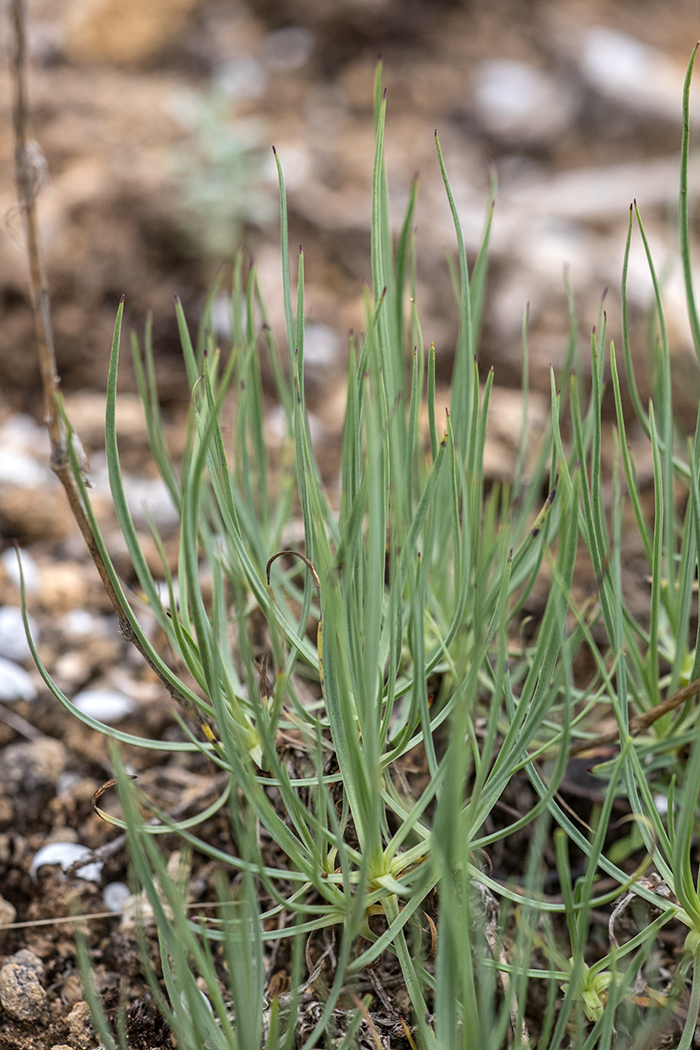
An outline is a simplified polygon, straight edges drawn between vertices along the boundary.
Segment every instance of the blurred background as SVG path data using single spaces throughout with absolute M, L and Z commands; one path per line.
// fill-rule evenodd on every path
M 362 288 L 369 279 L 369 219 L 373 146 L 372 91 L 376 60 L 381 53 L 388 95 L 387 160 L 394 223 L 399 227 L 412 177 L 419 171 L 417 304 L 426 342 L 435 342 L 442 379 L 448 379 L 457 321 L 448 262 L 456 243 L 435 153 L 433 133 L 437 127 L 471 253 L 482 232 L 491 169 L 499 178 L 481 364 L 495 366 L 497 386 L 519 385 L 522 312 L 529 303 L 531 375 L 536 385 L 548 387 L 547 369 L 563 359 L 569 325 L 564 284 L 566 270 L 586 341 L 605 290 L 611 335 L 618 333 L 620 272 L 631 200 L 638 200 L 659 268 L 665 275 L 670 328 L 683 384 L 697 382 L 675 259 L 682 82 L 700 26 L 699 0 L 150 0 L 29 0 L 31 131 L 46 155 L 49 178 L 38 205 L 52 299 L 58 361 L 65 390 L 104 388 L 111 331 L 119 298 L 125 292 L 128 323 L 140 331 L 151 309 L 165 401 L 184 397 L 172 300 L 177 292 L 195 325 L 210 281 L 243 242 L 258 263 L 274 326 L 282 327 L 277 182 L 271 147 L 276 146 L 285 171 L 290 203 L 290 245 L 303 244 L 306 255 L 309 371 L 316 388 L 325 392 L 341 380 L 347 332 L 363 328 Z M 9 69 L 3 71 L 0 182 L 0 410 L 38 414 L 41 408 L 21 222 L 14 205 Z M 630 278 L 631 309 L 642 323 L 651 288 L 642 256 L 636 250 Z

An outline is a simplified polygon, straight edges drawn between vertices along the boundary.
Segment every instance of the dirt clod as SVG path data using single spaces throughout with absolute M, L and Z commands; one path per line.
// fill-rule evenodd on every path
M 38 805 L 42 805 L 54 794 L 57 779 L 64 770 L 68 760 L 67 748 L 60 741 L 47 737 L 41 737 L 35 740 L 9 744 L 3 754 L 3 762 L 0 771 L 0 784 L 6 793 L 12 800 L 17 814 L 28 808 L 34 810 Z
M 43 972 L 43 964 L 31 951 L 25 950 L 12 957 L 0 968 L 0 1002 L 4 1010 L 11 1016 L 20 1021 L 37 1021 L 45 1015 L 48 1003 L 47 994 L 41 985 L 39 977 Z
M 87 1050 L 94 1045 L 95 1038 L 95 1031 L 91 1019 L 89 1006 L 84 1000 L 75 1004 L 68 1017 L 69 1032 L 73 1047 L 77 1050 Z

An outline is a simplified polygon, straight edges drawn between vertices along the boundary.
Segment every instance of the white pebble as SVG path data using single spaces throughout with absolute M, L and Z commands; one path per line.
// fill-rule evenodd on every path
M 112 912 L 121 912 L 127 900 L 131 897 L 131 893 L 127 885 L 122 882 L 111 882 L 104 887 L 103 896 L 103 900 L 107 909 Z
M 106 724 L 112 724 L 119 721 L 129 715 L 136 707 L 134 700 L 119 691 L 108 689 L 88 689 L 77 694 L 73 700 L 74 705 L 82 712 Z
M 663 52 L 625 33 L 598 24 L 587 29 L 578 47 L 583 74 L 595 90 L 626 106 L 680 122 L 681 111 L 678 102 L 682 90 L 683 66 L 674 64 Z
M 170 600 L 170 594 L 167 582 L 164 580 L 155 580 L 155 585 L 161 604 L 165 610 L 172 611 Z M 179 582 L 176 576 L 172 582 L 175 604 L 177 609 L 179 601 Z
M 179 524 L 178 514 L 167 487 L 162 478 L 149 479 L 124 474 L 123 482 L 127 502 L 136 526 L 147 529 L 150 517 L 158 529 L 165 530 L 173 528 Z
M 536 68 L 522 62 L 502 59 L 484 61 L 477 69 L 475 80 L 475 107 L 480 118 L 491 133 L 513 142 L 550 141 L 560 133 L 571 118 L 572 102 L 570 94 L 562 84 Z
M 317 323 L 308 325 L 305 330 L 304 343 L 304 362 L 307 368 L 320 371 L 334 366 L 342 362 L 342 343 L 338 334 L 328 325 Z
M 70 639 L 82 639 L 88 636 L 103 636 L 109 631 L 104 618 L 95 615 L 84 609 L 77 608 L 68 611 L 61 619 L 60 626 L 63 633 Z
M 26 670 L 10 660 L 0 656 L 0 701 L 7 702 L 21 699 L 31 701 L 37 698 L 37 690 L 32 679 Z
M 76 843 L 64 842 L 54 842 L 46 845 L 37 852 L 30 867 L 30 875 L 32 879 L 36 880 L 38 869 L 45 865 L 60 865 L 64 872 L 82 858 L 91 856 L 92 852 L 88 847 Z M 76 875 L 85 881 L 100 882 L 103 863 L 93 861 L 78 869 Z
M 15 606 L 0 607 L 0 656 L 19 662 L 29 658 L 31 654 L 25 631 L 21 609 Z M 35 621 L 29 616 L 29 628 L 34 641 L 38 643 L 38 629 Z
M 655 793 L 653 796 L 653 800 L 657 811 L 661 816 L 665 816 L 668 811 L 668 797 L 660 793 Z
M 309 30 L 300 26 L 287 26 L 273 31 L 268 35 L 264 45 L 263 54 L 268 67 L 278 72 L 292 72 L 303 67 L 309 59 L 314 48 L 314 38 Z
M 35 560 L 30 553 L 22 549 L 17 550 L 9 548 L 0 555 L 1 562 L 9 580 L 19 588 L 20 582 L 20 570 L 18 562 L 18 554 L 21 561 L 22 574 L 26 593 L 35 593 L 38 588 L 40 574 Z
M 45 473 L 35 460 L 28 456 L 15 452 L 12 456 L 3 456 L 0 460 L 0 484 L 14 485 L 23 488 L 37 488 L 46 482 Z

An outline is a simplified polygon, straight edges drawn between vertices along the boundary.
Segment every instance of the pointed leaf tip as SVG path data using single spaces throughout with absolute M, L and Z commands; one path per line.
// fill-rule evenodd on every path
M 277 151 L 275 146 L 273 144 L 272 147 L 272 151 L 275 156 L 277 155 Z

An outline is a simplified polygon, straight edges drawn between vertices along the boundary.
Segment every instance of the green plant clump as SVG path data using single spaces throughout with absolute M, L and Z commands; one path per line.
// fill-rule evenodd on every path
M 131 343 L 155 457 L 181 518 L 177 590 L 161 543 L 164 589 L 148 568 L 124 495 L 115 428 L 121 307 L 115 330 L 107 391 L 106 441 L 114 507 L 142 590 L 176 660 L 155 651 L 117 576 L 99 532 L 77 458 L 72 467 L 98 545 L 135 637 L 182 710 L 185 743 L 137 738 L 97 723 L 76 709 L 39 664 L 45 681 L 68 711 L 119 741 L 164 751 L 202 752 L 226 776 L 222 797 L 195 818 L 177 821 L 148 805 L 114 753 L 126 829 L 135 889 L 144 889 L 157 922 L 161 974 L 147 964 L 154 995 L 182 1050 L 335 1046 L 607 1048 L 652 1046 L 677 1023 L 680 1050 L 692 1046 L 700 999 L 700 894 L 694 860 L 700 773 L 696 583 L 700 561 L 700 445 L 695 434 L 681 438 L 674 423 L 670 357 L 659 288 L 647 249 L 656 296 L 653 396 L 643 405 L 634 379 L 624 291 L 633 228 L 645 235 L 637 208 L 631 209 L 623 281 L 623 377 L 602 314 L 592 340 L 590 380 L 582 380 L 574 323 L 562 380 L 551 379 L 551 423 L 536 448 L 528 448 L 526 347 L 521 449 L 509 484 L 487 485 L 482 465 L 493 373 L 480 385 L 477 349 L 491 211 L 471 273 L 439 142 L 436 147 L 458 241 L 455 285 L 461 320 L 448 413 L 435 404 L 435 353 L 426 347 L 412 302 L 414 185 L 398 242 L 392 247 L 383 155 L 385 102 L 377 76 L 370 289 L 365 335 L 350 340 L 338 497 L 323 481 L 310 438 L 304 387 L 304 258 L 300 255 L 294 306 L 288 253 L 284 180 L 279 162 L 287 351 L 279 350 L 266 323 L 254 269 L 234 267 L 230 349 L 220 352 L 206 318 L 195 346 L 181 311 L 177 313 L 191 396 L 189 439 L 181 465 L 169 459 L 159 409 L 151 344 Z M 572 752 L 594 744 L 603 717 L 614 741 L 596 767 L 600 792 L 588 825 L 577 820 L 558 794 Z M 409 1003 L 396 1032 L 379 1034 L 366 977 L 381 962 L 398 973 Z M 194 918 L 186 909 L 187 856 L 217 860 L 222 874 L 219 907 Z M 653 513 L 648 512 L 626 440 L 625 383 L 653 456 Z M 649 567 L 649 606 L 641 619 L 623 590 L 623 539 L 634 529 Z M 700 333 L 690 274 L 687 198 L 688 116 L 691 62 L 686 82 L 681 181 L 681 233 L 691 327 L 699 355 Z M 263 360 L 286 418 L 286 443 L 273 464 L 264 436 Z M 175 877 L 158 845 L 161 832 L 179 836 L 184 874 Z M 206 821 L 216 812 L 227 814 L 232 847 L 215 846 L 206 838 Z M 660 931 L 682 930 L 673 972 L 660 964 Z M 270 987 L 270 952 L 281 941 L 289 988 Z M 110 1050 L 126 1039 L 111 1030 L 93 990 L 92 1001 L 101 1041 Z M 606 388 L 615 400 L 616 432 L 604 435 L 601 406 Z M 622 798 L 630 809 L 626 833 L 612 830 L 613 807 Z M 540 615 L 525 620 L 524 605 L 545 579 Z M 644 918 L 618 936 L 618 918 L 634 904 Z M 233 400 L 232 431 L 224 437 L 221 410 Z M 611 470 L 603 476 L 603 440 L 614 445 Z M 491 862 L 516 850 L 510 876 Z M 575 597 L 575 577 L 590 587 L 585 601 Z M 680 1023 L 673 1016 L 689 981 Z

